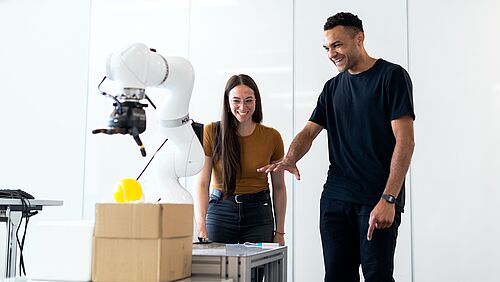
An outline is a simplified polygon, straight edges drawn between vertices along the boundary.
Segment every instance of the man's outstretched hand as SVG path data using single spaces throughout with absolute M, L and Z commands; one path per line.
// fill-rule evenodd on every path
M 300 180 L 300 174 L 295 162 L 292 161 L 285 157 L 283 160 L 265 166 L 257 169 L 258 172 L 262 172 L 267 173 L 286 170 L 295 176 L 297 180 Z

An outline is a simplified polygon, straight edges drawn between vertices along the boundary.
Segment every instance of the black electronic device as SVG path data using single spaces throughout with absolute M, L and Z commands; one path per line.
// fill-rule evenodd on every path
M 198 241 L 192 243 L 195 244 L 209 244 L 213 242 L 207 239 L 209 238 L 198 237 Z
M 17 199 L 34 199 L 34 197 L 30 194 L 20 189 L 0 189 L 0 198 Z

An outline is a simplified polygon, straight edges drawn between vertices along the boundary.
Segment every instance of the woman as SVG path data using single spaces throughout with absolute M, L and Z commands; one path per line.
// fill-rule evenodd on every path
M 196 196 L 197 206 L 197 225 L 199 237 L 222 243 L 269 242 L 285 243 L 284 236 L 284 226 L 286 206 L 286 190 L 283 172 L 270 172 L 273 192 L 271 198 L 267 174 L 256 171 L 259 167 L 282 160 L 284 153 L 284 146 L 279 132 L 272 128 L 262 125 L 262 109 L 260 93 L 254 80 L 247 75 L 241 74 L 232 76 L 228 81 L 225 88 L 222 117 L 220 122 L 206 124 L 204 131 L 204 137 L 205 163 L 199 177 Z M 209 196 L 209 189 L 212 178 L 213 193 Z

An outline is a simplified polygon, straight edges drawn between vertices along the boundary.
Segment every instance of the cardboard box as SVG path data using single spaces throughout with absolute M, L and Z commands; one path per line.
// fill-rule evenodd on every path
M 192 204 L 168 204 L 146 203 L 136 203 L 132 204 L 126 203 L 97 203 L 96 207 L 94 236 L 102 238 L 171 238 L 188 236 L 192 236 L 193 232 L 193 219 L 194 213 Z
M 191 276 L 192 246 L 193 222 L 193 204 L 170 204 L 136 203 L 132 204 L 118 203 L 96 204 L 96 212 L 93 245 L 92 280 L 112 282 L 136 281 L 145 282 L 171 281 Z
M 139 281 L 143 282 L 172 281 L 191 276 L 192 258 L 192 236 L 168 239 L 136 239 L 102 238 L 94 237 L 94 256 L 92 276 L 92 281 Z

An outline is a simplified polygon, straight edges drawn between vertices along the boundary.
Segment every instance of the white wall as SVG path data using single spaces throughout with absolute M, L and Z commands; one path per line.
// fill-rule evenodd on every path
M 141 157 L 132 137 L 90 135 L 92 129 L 104 126 L 112 107 L 112 101 L 99 95 L 96 87 L 105 72 L 105 57 L 133 42 L 143 42 L 164 54 L 188 57 L 195 67 L 196 79 L 191 106 L 191 117 L 203 123 L 218 119 L 220 111 L 220 100 L 226 79 L 233 73 L 246 72 L 256 79 L 264 99 L 264 123 L 279 128 L 287 145 L 308 118 L 324 82 L 337 72 L 324 53 L 322 27 L 326 17 L 344 9 L 359 14 L 365 24 L 366 46 L 370 54 L 401 64 L 408 69 L 413 80 L 416 112 L 416 146 L 406 208 L 397 249 L 395 277 L 399 281 L 499 281 L 494 269 L 500 259 L 499 227 L 495 225 L 499 195 L 497 175 L 500 165 L 499 133 L 500 79 L 498 70 L 500 42 L 495 32 L 500 22 L 497 13 L 500 3 L 484 0 L 467 3 L 452 1 L 409 0 L 361 1 L 251 1 L 225 0 L 212 1 L 194 0 L 145 1 L 91 0 L 67 1 L 0 0 L 0 69 L 3 133 L 0 143 L 0 187 L 25 189 L 40 198 L 65 200 L 64 207 L 46 209 L 33 220 L 48 220 L 92 218 L 94 202 L 111 200 L 112 187 L 117 179 L 136 176 L 148 160 Z M 303 180 L 296 182 L 287 176 L 289 196 L 286 236 L 290 248 L 289 277 L 296 281 L 321 281 L 323 273 L 318 225 L 319 195 L 326 176 L 327 162 L 326 136 L 323 132 L 315 142 L 311 151 L 299 164 Z M 154 110 L 148 110 L 148 131 L 142 136 L 150 156 L 162 139 L 155 131 Z M 153 175 L 148 171 L 143 177 L 146 192 L 154 190 Z M 162 100 L 162 91 L 149 90 L 154 101 Z M 195 178 L 182 180 L 191 190 Z
M 500 39 L 498 35 L 500 2 L 483 0 L 470 2 L 416 0 L 409 3 L 410 69 L 414 84 L 417 120 L 416 125 L 416 147 L 413 165 L 414 265 L 415 281 L 500 281 L 500 275 L 497 270 L 500 260 L 500 248 L 498 219 L 500 199 L 498 175 L 500 168 L 500 87 Z
M 0 174 L 0 188 L 19 188 L 30 192 L 38 198 L 56 199 L 65 200 L 65 206 L 56 212 L 52 209 L 46 209 L 54 218 L 80 218 L 83 192 L 83 177 L 85 141 L 85 128 L 87 91 L 88 51 L 90 3 L 86 0 L 68 2 L 56 0 L 46 1 L 10 0 L 0 2 L 0 34 L 1 38 L 0 51 L 0 71 L 2 106 L 0 119 L 2 123 L 2 136 L 0 146 L 1 165 Z
M 27 0 L 2 0 L 0 4 L 0 106 L 1 135 L 0 142 L 0 188 L 23 189 L 40 199 L 64 200 L 64 207 L 47 207 L 37 216 L 33 217 L 31 223 L 46 219 L 80 219 L 82 214 L 86 105 L 87 101 L 88 52 L 90 1 L 86 0 L 63 1 L 59 0 L 31 1 Z M 5 256 L 5 224 L 0 221 L 0 273 L 4 274 Z

